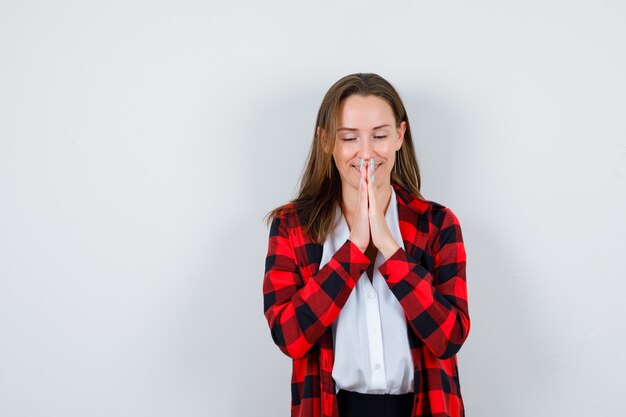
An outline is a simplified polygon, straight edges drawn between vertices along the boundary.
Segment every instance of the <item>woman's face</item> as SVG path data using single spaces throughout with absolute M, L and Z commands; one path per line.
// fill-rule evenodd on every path
M 396 121 L 390 105 L 383 99 L 376 96 L 368 96 L 352 95 L 345 99 L 339 107 L 336 136 L 333 154 L 334 160 L 341 177 L 343 189 L 347 186 L 358 190 L 360 158 L 364 159 L 366 165 L 372 157 L 375 164 L 375 185 L 379 188 L 383 186 L 389 186 L 396 153 L 401 148 L 407 123 L 403 122 L 396 128 Z

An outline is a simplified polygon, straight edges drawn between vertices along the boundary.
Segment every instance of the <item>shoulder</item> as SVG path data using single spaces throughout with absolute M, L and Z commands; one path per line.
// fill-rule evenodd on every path
M 298 226 L 300 224 L 300 220 L 302 217 L 302 208 L 294 202 L 289 202 L 275 209 L 272 213 L 272 220 L 284 221 L 287 220 L 291 224 L 295 222 Z
M 458 225 L 459 223 L 458 219 L 452 209 L 440 203 L 432 201 L 427 201 L 431 208 L 429 218 L 430 223 L 434 226 L 439 229 L 449 226 L 453 224 Z
M 424 199 L 423 197 L 414 195 L 396 184 L 393 185 L 396 192 L 399 207 L 403 207 L 402 211 L 411 215 L 417 214 L 421 217 L 425 217 L 428 221 L 436 230 L 451 224 L 458 224 L 458 218 L 450 208 L 440 202 Z
M 290 215 L 292 215 L 297 211 L 294 203 L 290 202 L 283 205 L 275 209 L 272 213 L 272 220 L 277 219 L 284 219 L 288 217 Z
M 296 204 L 292 202 L 290 202 L 276 208 L 269 214 L 270 232 L 270 236 L 281 234 L 281 229 L 283 234 L 287 232 L 287 229 L 292 229 L 300 226 L 301 224 L 299 210 Z

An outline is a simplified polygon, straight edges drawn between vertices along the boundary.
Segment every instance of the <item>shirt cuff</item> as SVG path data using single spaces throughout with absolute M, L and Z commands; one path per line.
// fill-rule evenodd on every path
M 378 270 L 386 281 L 390 284 L 395 284 L 404 279 L 417 264 L 417 263 L 410 259 L 404 249 L 401 246 L 392 256 L 379 266 Z

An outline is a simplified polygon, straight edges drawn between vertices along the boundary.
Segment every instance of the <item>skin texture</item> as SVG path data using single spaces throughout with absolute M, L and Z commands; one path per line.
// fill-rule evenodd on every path
M 333 152 L 333 157 L 342 180 L 342 210 L 350 229 L 350 239 L 362 252 L 374 257 L 379 250 L 387 260 L 400 248 L 391 235 L 384 217 L 391 195 L 391 174 L 395 160 L 396 152 L 402 145 L 406 128 L 406 122 L 397 124 L 390 106 L 385 100 L 375 96 L 366 96 L 352 95 L 344 100 L 339 109 L 337 135 Z M 365 160 L 361 169 L 361 159 Z

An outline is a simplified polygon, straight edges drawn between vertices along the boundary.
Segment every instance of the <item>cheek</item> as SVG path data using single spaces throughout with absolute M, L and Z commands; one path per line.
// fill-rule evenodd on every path
M 333 156 L 337 164 L 342 164 L 351 156 L 351 152 L 349 148 L 350 147 L 339 145 L 334 147 Z
M 378 154 L 388 159 L 393 158 L 394 152 L 395 154 L 395 149 L 394 144 L 390 141 L 386 141 L 378 144 L 377 145 L 375 149 Z

